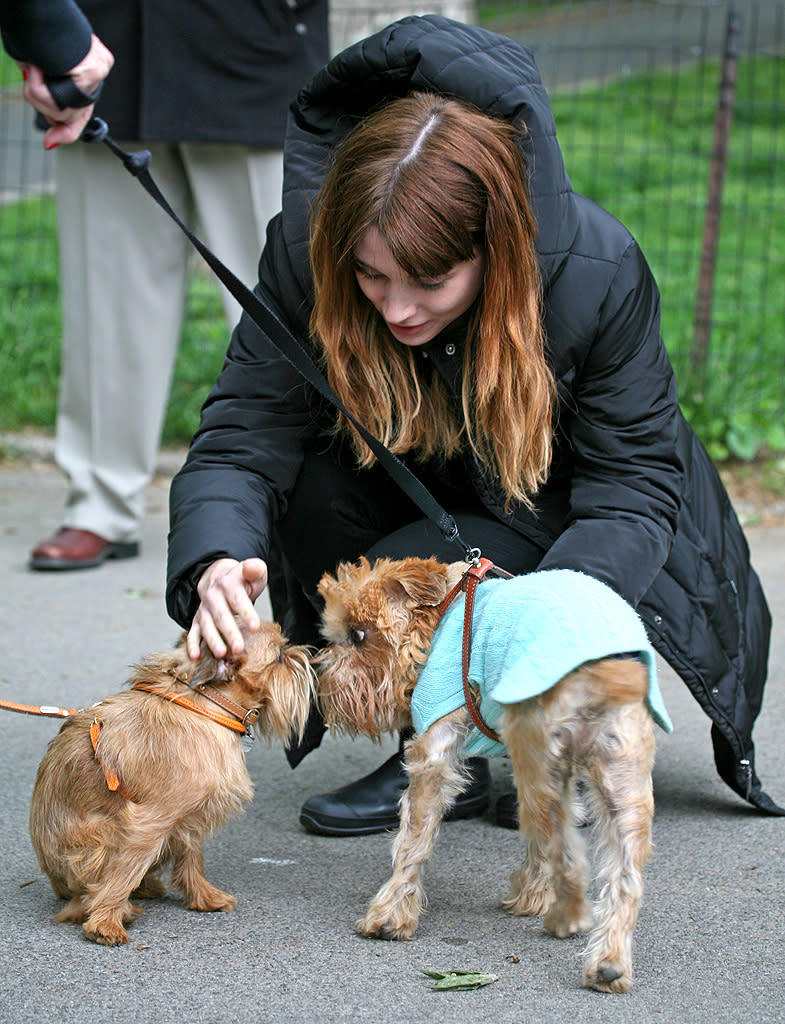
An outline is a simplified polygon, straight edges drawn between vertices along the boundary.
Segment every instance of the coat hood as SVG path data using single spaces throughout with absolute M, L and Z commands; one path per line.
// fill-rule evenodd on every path
M 466 101 L 492 116 L 525 122 L 527 133 L 522 133 L 520 146 L 527 165 L 529 197 L 538 227 L 537 245 L 544 282 L 548 283 L 563 260 L 578 227 L 571 186 L 564 167 L 550 105 L 530 50 L 506 37 L 436 15 L 405 18 L 336 55 L 300 92 L 291 109 L 286 141 L 283 207 L 286 239 L 294 265 L 303 266 L 298 256 L 307 254 L 308 215 L 327 168 L 331 151 L 360 120 L 385 101 L 415 90 L 434 92 Z M 306 253 L 292 252 L 306 245 Z

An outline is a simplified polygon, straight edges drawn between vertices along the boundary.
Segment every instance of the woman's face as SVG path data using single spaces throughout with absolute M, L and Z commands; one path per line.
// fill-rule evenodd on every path
M 455 264 L 446 274 L 434 279 L 411 278 L 395 260 L 386 242 L 375 227 L 369 227 L 361 238 L 354 252 L 355 275 L 360 289 L 384 319 L 392 335 L 406 346 L 420 346 L 431 340 L 472 305 L 482 287 L 485 264 L 483 251 L 476 249 L 473 259 Z

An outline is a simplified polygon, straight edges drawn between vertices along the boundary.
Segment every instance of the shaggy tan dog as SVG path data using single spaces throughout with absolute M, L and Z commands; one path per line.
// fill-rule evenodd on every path
M 543 916 L 546 930 L 560 938 L 594 927 L 584 954 L 584 984 L 600 991 L 625 992 L 632 976 L 631 942 L 642 893 L 642 869 L 649 854 L 653 804 L 651 774 L 655 749 L 652 718 L 645 704 L 649 680 L 643 663 L 629 656 L 585 663 L 539 696 L 504 706 L 499 733 L 512 762 L 518 796 L 521 832 L 528 841 L 522 866 L 513 876 L 503 907 L 509 914 Z M 323 632 L 329 644 L 314 660 L 320 680 L 319 695 L 329 725 L 350 733 L 373 736 L 412 725 L 411 698 L 442 615 L 441 602 L 466 571 L 466 563 L 443 564 L 432 558 L 341 565 L 334 576 L 324 576 L 319 589 L 324 599 Z M 401 804 L 400 828 L 393 845 L 393 873 L 355 926 L 360 935 L 400 940 L 412 938 L 425 902 L 421 869 L 429 856 L 442 818 L 466 783 L 460 751 L 473 723 L 465 703 L 410 740 L 404 753 L 410 782 Z M 597 844 L 599 897 L 593 914 L 586 897 L 587 862 L 576 822 L 575 793 L 577 779 L 585 780 Z
M 243 737 L 253 724 L 261 736 L 285 739 L 304 730 L 315 682 L 305 648 L 288 646 L 277 625 L 264 622 L 258 632 L 244 634 L 246 652 L 219 662 L 206 652 L 197 664 L 189 659 L 182 643 L 173 650 L 148 657 L 128 681 L 130 688 L 68 718 L 49 746 L 38 771 L 31 805 L 30 830 L 33 846 L 57 896 L 70 901 L 54 920 L 81 923 L 86 937 L 104 945 L 127 943 L 126 925 L 143 911 L 131 899 L 164 895 L 168 888 L 159 874 L 170 863 L 172 886 L 183 890 L 188 909 L 211 911 L 235 909 L 236 899 L 208 883 L 203 872 L 202 837 L 219 828 L 253 796 L 243 751 Z

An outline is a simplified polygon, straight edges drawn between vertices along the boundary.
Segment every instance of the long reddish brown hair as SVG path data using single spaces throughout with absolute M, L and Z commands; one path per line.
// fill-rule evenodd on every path
M 437 453 L 453 457 L 467 440 L 486 470 L 501 481 L 507 500 L 528 503 L 547 475 L 550 460 L 554 382 L 545 357 L 534 221 L 525 191 L 526 170 L 515 140 L 521 130 L 461 103 L 435 94 L 415 93 L 395 100 L 360 123 L 338 149 L 317 199 L 312 220 L 311 257 L 316 290 L 310 331 L 322 351 L 329 381 L 349 411 L 395 453 L 413 452 L 423 460 Z M 482 290 L 468 322 L 463 371 L 462 417 L 456 416 L 446 387 L 436 373 L 425 383 L 411 348 L 397 342 L 356 283 L 354 251 L 369 227 L 376 227 L 399 265 L 414 279 L 434 279 L 484 250 L 485 270 Z M 356 433 L 351 431 L 360 466 L 370 465 L 375 458 Z

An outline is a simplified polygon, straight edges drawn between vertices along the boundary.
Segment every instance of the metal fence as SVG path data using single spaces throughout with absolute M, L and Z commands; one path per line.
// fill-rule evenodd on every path
M 447 0 L 421 4 L 392 0 L 367 3 L 336 0 L 331 9 L 331 44 L 334 52 L 407 13 L 438 13 L 479 24 L 522 41 L 532 49 L 553 102 L 559 136 L 573 185 L 616 214 L 637 236 L 658 279 L 663 297 L 663 332 L 675 366 L 686 411 L 713 454 L 751 457 L 764 448 L 785 450 L 785 6 L 785 0 L 543 0 L 539 2 Z M 30 126 L 31 116 L 19 97 L 18 75 L 11 66 L 0 79 L 0 284 L 4 297 L 0 319 L 0 346 L 7 350 L 22 336 L 57 329 L 57 285 L 51 255 L 54 239 L 51 166 Z M 42 295 L 55 310 L 50 318 L 42 308 Z
M 785 4 L 780 0 L 600 0 L 574 3 L 478 3 L 475 15 L 487 26 L 524 42 L 532 49 L 554 104 L 558 133 L 574 187 L 600 202 L 629 226 L 642 245 L 663 292 L 663 333 L 675 366 L 686 411 L 714 455 L 755 456 L 762 448 L 785 449 Z

